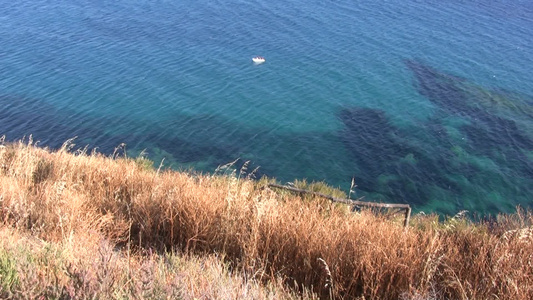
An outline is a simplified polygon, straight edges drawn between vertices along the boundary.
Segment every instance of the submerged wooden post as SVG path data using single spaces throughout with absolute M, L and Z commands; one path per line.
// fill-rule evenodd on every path
M 356 206 L 361 206 L 383 208 L 400 208 L 405 210 L 405 214 L 404 227 L 407 227 L 408 225 L 411 213 L 411 208 L 409 204 L 398 204 L 386 203 L 368 202 L 357 200 L 338 198 L 327 195 L 320 193 L 302 189 L 276 184 L 271 183 L 266 186 L 283 189 L 299 193 L 310 194 L 331 200 L 333 202 L 348 204 Z

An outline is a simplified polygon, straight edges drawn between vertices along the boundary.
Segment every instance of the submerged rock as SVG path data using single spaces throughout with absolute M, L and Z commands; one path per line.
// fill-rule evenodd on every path
M 353 168 L 359 171 L 356 181 L 359 188 L 368 192 L 377 193 L 388 196 L 388 201 L 406 202 L 421 205 L 430 200 L 428 186 L 435 186 L 449 190 L 453 193 L 461 192 L 459 187 L 443 175 L 438 155 L 431 157 L 408 140 L 414 139 L 391 124 L 383 111 L 369 108 L 351 108 L 341 110 L 339 117 L 346 127 L 340 131 L 339 135 L 352 158 L 354 162 Z
M 420 94 L 425 97 L 446 113 L 464 118 L 468 122 L 459 129 L 468 137 L 469 151 L 481 155 L 487 155 L 505 165 L 510 164 L 523 175 L 533 178 L 533 163 L 524 152 L 533 150 L 533 102 L 532 97 L 500 89 L 486 89 L 463 78 L 441 72 L 418 61 L 412 60 L 406 60 L 406 64 L 415 76 L 414 84 Z M 503 162 L 501 156 L 505 157 Z

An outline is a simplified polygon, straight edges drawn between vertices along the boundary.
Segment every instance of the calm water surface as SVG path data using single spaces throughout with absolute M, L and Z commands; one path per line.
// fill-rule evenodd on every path
M 119 143 L 125 143 L 131 156 L 145 149 L 151 159 L 172 168 L 191 168 L 208 172 L 237 158 L 251 163 L 250 169 L 260 166 L 256 176 L 271 175 L 285 182 L 300 178 L 325 181 L 348 192 L 353 177 L 358 185 L 356 196 L 365 195 L 368 200 L 411 203 L 419 210 L 453 214 L 462 209 L 484 213 L 510 212 L 518 205 L 532 207 L 533 183 L 533 28 L 533 1 L 356 1 L 280 0 L 224 1 L 81 1 L 33 1 L 21 3 L 2 1 L 0 14 L 0 132 L 12 141 L 31 134 L 43 144 L 54 148 L 76 135 L 77 146 L 89 145 L 109 154 Z M 266 64 L 254 65 L 250 59 L 257 54 L 266 57 Z

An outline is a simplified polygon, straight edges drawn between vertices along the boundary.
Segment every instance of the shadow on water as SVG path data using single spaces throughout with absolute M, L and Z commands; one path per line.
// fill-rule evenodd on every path
M 349 182 L 350 175 L 344 176 L 336 172 L 328 177 L 329 168 L 336 168 L 335 163 L 339 163 L 335 157 L 326 157 L 331 148 L 340 148 L 335 135 L 310 133 L 300 135 L 280 134 L 269 128 L 249 128 L 214 115 L 177 115 L 171 120 L 156 122 L 136 120 L 132 123 L 123 119 L 99 117 L 84 113 L 76 113 L 68 109 L 58 108 L 41 99 L 35 99 L 8 95 L 0 96 L 0 128 L 10 141 L 17 140 L 30 135 L 43 146 L 58 149 L 66 140 L 76 137 L 75 144 L 80 148 L 87 146 L 89 151 L 95 148 L 105 155 L 111 155 L 121 143 L 126 143 L 129 155 L 137 155 L 145 148 L 149 156 L 157 165 L 164 158 L 164 166 L 176 169 L 191 168 L 197 171 L 212 172 L 220 166 L 235 161 L 234 168 L 239 171 L 248 160 L 247 172 L 254 170 L 253 178 L 259 178 L 265 175 L 278 178 L 282 183 L 304 177 L 310 180 L 325 180 L 332 179 L 334 184 L 340 181 Z M 302 165 L 313 171 L 302 170 Z
M 255 134 L 237 131 L 233 128 L 220 126 L 224 121 L 212 116 L 177 116 L 175 120 L 162 126 L 155 124 L 143 124 L 149 129 L 140 131 L 123 124 L 123 120 L 91 116 L 87 114 L 73 112 L 67 109 L 59 109 L 41 99 L 35 99 L 10 95 L 2 95 L 0 99 L 0 122 L 1 134 L 6 134 L 8 140 L 15 140 L 32 135 L 34 140 L 45 146 L 55 149 L 59 149 L 66 140 L 77 137 L 75 143 L 80 147 L 88 146 L 89 151 L 95 148 L 100 152 L 107 155 L 113 153 L 120 143 L 124 143 L 131 149 L 161 149 L 180 163 L 184 164 L 201 161 L 211 161 L 204 171 L 212 171 L 218 166 L 235 160 L 245 149 L 245 142 L 253 139 Z M 142 121 L 138 121 L 139 128 L 143 128 Z M 244 163 L 241 161 L 235 166 L 239 167 Z
M 102 123 L 97 120 L 78 115 L 67 116 L 59 109 L 51 105 L 40 99 L 35 99 L 11 95 L 0 95 L 0 122 L 1 134 L 5 134 L 8 140 L 14 140 L 31 135 L 42 144 L 55 149 L 59 148 L 66 140 L 76 136 L 95 137 L 105 137 L 104 132 L 100 130 Z M 101 139 L 100 141 L 105 151 L 108 146 Z

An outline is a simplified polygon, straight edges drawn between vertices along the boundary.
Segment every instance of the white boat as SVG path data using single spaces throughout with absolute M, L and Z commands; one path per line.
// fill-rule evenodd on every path
M 264 57 L 260 56 L 255 56 L 257 57 L 253 57 L 252 60 L 255 64 L 261 64 L 265 62 L 266 61 Z

